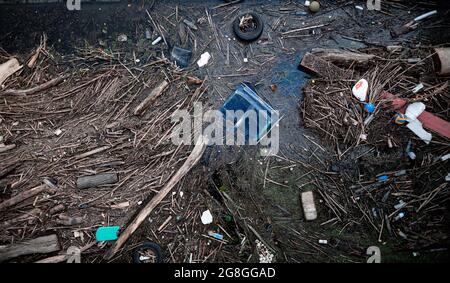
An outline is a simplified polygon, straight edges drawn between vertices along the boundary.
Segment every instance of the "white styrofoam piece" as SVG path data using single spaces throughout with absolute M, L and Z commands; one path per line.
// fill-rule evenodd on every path
M 201 218 L 202 223 L 205 225 L 209 224 L 213 222 L 213 217 L 210 211 L 208 210 L 207 210 L 203 212 Z
M 407 124 L 407 127 L 413 132 L 426 143 L 429 144 L 432 138 L 432 134 L 424 130 L 421 122 L 417 119 L 415 119 Z
M 425 104 L 421 102 L 416 102 L 408 105 L 408 106 L 406 109 L 405 114 L 409 121 L 412 121 L 417 119 L 417 117 L 421 115 L 425 110 Z
M 208 62 L 211 58 L 211 56 L 209 52 L 205 52 L 204 55 L 203 53 L 197 63 L 199 67 L 203 67 L 203 66 L 207 65 Z
M 312 191 L 307 191 L 309 192 L 303 192 L 301 195 L 301 199 L 304 213 L 306 221 L 307 220 L 315 220 L 317 217 L 317 211 L 315 206 L 314 199 Z
M 367 80 L 363 79 L 361 79 L 353 86 L 352 91 L 353 95 L 357 98 L 362 102 L 366 101 L 368 89 L 368 84 Z

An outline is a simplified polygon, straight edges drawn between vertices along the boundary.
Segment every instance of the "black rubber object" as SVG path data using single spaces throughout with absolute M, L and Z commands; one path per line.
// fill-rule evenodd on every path
M 257 15 L 253 13 L 246 13 L 239 16 L 234 20 L 233 25 L 233 30 L 236 36 L 240 39 L 244 41 L 253 41 L 259 38 L 263 32 L 264 24 L 260 16 Z M 255 21 L 256 27 L 255 29 L 247 32 L 242 31 L 239 26 L 240 22 L 240 19 L 246 15 L 250 15 L 252 16 L 254 21 Z
M 144 243 L 135 249 L 134 248 L 133 255 L 133 262 L 136 263 L 142 263 L 140 259 L 140 252 L 144 250 L 151 250 L 155 253 L 156 259 L 156 263 L 162 263 L 163 261 L 163 255 L 161 249 L 161 248 L 158 244 L 151 242 L 146 242 Z

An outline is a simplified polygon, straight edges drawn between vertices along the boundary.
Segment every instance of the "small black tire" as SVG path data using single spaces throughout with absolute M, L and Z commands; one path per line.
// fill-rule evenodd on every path
M 156 262 L 154 263 L 162 263 L 163 261 L 163 255 L 161 249 L 161 248 L 158 244 L 151 242 L 146 242 L 134 249 L 133 254 L 133 262 L 136 263 L 143 263 L 140 259 L 140 251 L 144 250 L 148 250 L 148 249 L 152 250 L 155 254 L 156 258 Z
M 261 35 L 263 31 L 264 25 L 263 21 L 262 21 L 261 17 L 253 13 L 246 13 L 239 16 L 234 20 L 233 25 L 233 30 L 236 36 L 240 39 L 244 41 L 253 41 L 258 39 Z M 255 21 L 256 27 L 254 30 L 247 32 L 243 32 L 240 28 L 240 19 L 246 15 L 251 15 Z

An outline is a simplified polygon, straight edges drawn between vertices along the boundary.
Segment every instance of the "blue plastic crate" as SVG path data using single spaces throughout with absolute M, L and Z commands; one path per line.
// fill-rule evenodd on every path
M 250 141 L 250 140 L 258 142 L 271 128 L 271 113 L 274 109 L 270 105 L 260 98 L 253 87 L 248 83 L 243 83 L 237 87 L 237 88 L 233 95 L 229 97 L 220 110 L 225 116 L 226 112 L 228 110 L 236 111 L 240 110 L 244 112 L 244 115 L 237 121 L 233 121 L 234 126 L 233 131 L 235 132 L 243 128 L 245 129 L 245 133 L 240 133 L 245 136 L 246 142 Z M 258 125 L 256 132 L 250 133 L 249 129 L 250 121 L 253 117 L 249 114 L 249 110 L 253 110 L 257 112 L 256 121 L 252 120 Z M 245 127 L 242 127 L 242 123 L 245 123 Z M 230 119 L 225 117 L 224 115 L 225 119 Z

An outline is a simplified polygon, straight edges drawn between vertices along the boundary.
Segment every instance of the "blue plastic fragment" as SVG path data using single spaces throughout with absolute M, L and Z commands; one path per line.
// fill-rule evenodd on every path
M 214 238 L 219 240 L 223 240 L 223 235 L 221 234 L 210 231 L 209 230 L 208 235 Z
M 388 181 L 389 177 L 390 176 L 384 175 L 377 177 L 377 180 L 380 182 L 384 182 Z
M 367 112 L 372 113 L 373 113 L 375 109 L 375 105 L 372 103 L 366 103 L 364 107 Z
M 172 49 L 171 54 L 170 54 L 173 61 L 175 61 L 178 65 L 178 66 L 182 68 L 186 68 L 189 64 L 192 55 L 192 51 L 175 46 Z
M 117 240 L 118 236 L 118 233 L 120 229 L 120 226 L 109 226 L 107 227 L 99 227 L 96 232 L 96 240 L 99 241 L 112 241 Z

